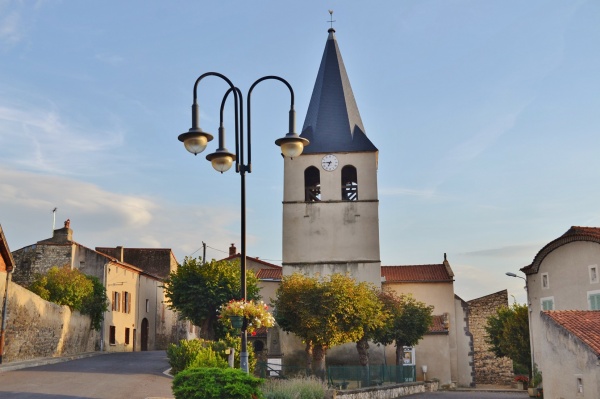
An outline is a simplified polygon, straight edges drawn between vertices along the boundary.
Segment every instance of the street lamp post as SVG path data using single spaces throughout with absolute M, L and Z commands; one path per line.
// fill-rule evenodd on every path
M 529 292 L 528 288 L 527 279 L 521 276 L 519 276 L 514 273 L 510 272 L 504 273 L 508 276 L 523 279 L 525 282 L 526 298 L 527 302 L 528 314 L 529 332 L 530 346 L 531 368 L 531 372 L 533 373 L 535 366 L 534 349 L 534 345 L 532 333 L 531 312 L 532 311 L 529 296 Z
M 236 165 L 235 171 L 240 174 L 241 226 L 241 255 L 240 259 L 241 281 L 240 295 L 242 300 L 246 300 L 247 293 L 246 288 L 246 183 L 245 178 L 246 172 L 251 173 L 251 94 L 256 85 L 265 80 L 277 80 L 285 84 L 290 92 L 291 100 L 289 114 L 289 132 L 283 137 L 275 141 L 276 145 L 280 146 L 283 157 L 293 158 L 299 156 L 309 141 L 299 136 L 295 131 L 294 93 L 290 84 L 282 78 L 277 76 L 264 76 L 253 83 L 247 93 L 247 127 L 246 134 L 247 150 L 244 146 L 244 126 L 243 97 L 241 91 L 225 76 L 216 72 L 207 72 L 198 77 L 194 85 L 192 111 L 192 126 L 189 131 L 178 136 L 178 140 L 184 143 L 185 148 L 195 155 L 202 152 L 213 138 L 211 134 L 203 131 L 200 126 L 200 114 L 197 99 L 197 88 L 200 81 L 209 76 L 216 76 L 226 81 L 229 87 L 222 98 L 220 112 L 220 125 L 218 131 L 219 145 L 216 151 L 206 156 L 215 170 L 222 173 L 230 169 L 234 161 Z M 235 154 L 229 152 L 225 146 L 224 108 L 228 98 L 232 92 L 234 97 L 235 133 Z M 241 332 L 240 368 L 247 373 L 248 369 L 247 334 L 247 322 L 245 319 Z

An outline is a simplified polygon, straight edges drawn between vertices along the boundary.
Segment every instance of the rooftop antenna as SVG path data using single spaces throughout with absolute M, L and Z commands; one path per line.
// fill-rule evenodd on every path
M 330 9 L 329 11 L 328 9 L 330 16 L 330 20 L 328 21 L 331 25 L 331 29 L 333 29 L 333 22 L 337 22 L 331 18 L 333 18 L 333 13 L 334 11 Z
M 53 214 L 53 222 L 52 235 L 54 234 L 55 226 L 55 222 L 56 216 L 55 218 L 56 214 L 57 208 L 55 207 L 52 212 Z

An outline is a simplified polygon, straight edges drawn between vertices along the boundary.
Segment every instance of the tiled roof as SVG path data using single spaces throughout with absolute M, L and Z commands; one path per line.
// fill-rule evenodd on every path
M 594 242 L 600 244 L 600 228 L 594 227 L 589 227 L 573 226 L 560 237 L 552 241 L 542 248 L 535 256 L 533 261 L 530 265 L 526 266 L 521 269 L 525 274 L 534 274 L 538 272 L 541 263 L 548 254 L 560 247 L 571 242 L 580 241 L 585 241 Z
M 600 356 L 600 311 L 588 311 L 566 310 L 560 311 L 543 311 L 544 315 L 548 317 L 578 338 L 593 351 L 596 355 Z
M 394 282 L 450 282 L 454 280 L 448 272 L 448 270 L 444 264 L 431 264 L 429 265 L 395 266 L 381 266 L 381 274 L 387 283 Z
M 14 267 L 14 261 L 3 231 L 1 224 L 0 227 L 0 255 L 2 262 L 0 262 L 3 270 L 8 271 L 12 270 Z
M 247 256 L 246 259 L 261 264 L 270 268 L 279 269 L 281 269 L 281 266 L 270 263 L 262 260 L 257 257 L 256 258 Z M 240 258 L 241 255 L 238 253 L 239 254 L 231 255 L 221 260 L 231 261 L 229 260 L 234 260 Z
M 248 336 L 257 337 L 267 337 L 267 328 L 263 327 L 261 327 L 256 329 Z
M 366 135 L 349 80 L 345 68 L 333 29 L 329 29 L 329 33 L 325 48 L 302 130 L 301 136 L 309 140 L 310 144 L 304 149 L 303 154 L 335 152 L 374 152 L 378 150 Z
M 281 268 L 277 269 L 269 268 L 271 269 L 261 269 L 256 273 L 256 277 L 259 279 L 280 280 L 282 279 L 282 270 Z
M 443 315 L 434 315 L 433 318 L 433 323 L 430 327 L 428 333 L 447 333 L 448 331 L 448 327 L 446 323 L 445 322 L 446 317 Z

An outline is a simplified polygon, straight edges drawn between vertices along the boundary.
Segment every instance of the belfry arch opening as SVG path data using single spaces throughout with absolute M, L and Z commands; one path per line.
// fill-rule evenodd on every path
M 320 173 L 320 171 L 315 166 L 309 166 L 304 172 L 305 194 L 305 202 L 316 202 L 321 201 Z
M 351 165 L 347 165 L 342 168 L 341 178 L 342 194 L 342 201 L 358 201 L 358 193 L 357 172 L 355 167 Z

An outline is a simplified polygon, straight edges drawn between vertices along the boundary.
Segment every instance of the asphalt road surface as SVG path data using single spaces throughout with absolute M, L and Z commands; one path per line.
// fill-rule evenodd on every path
M 105 354 L 77 360 L 0 373 L 0 399 L 119 399 L 172 398 L 171 386 L 172 378 L 162 373 L 169 368 L 168 360 L 164 351 L 151 351 L 147 352 L 136 352 Z

